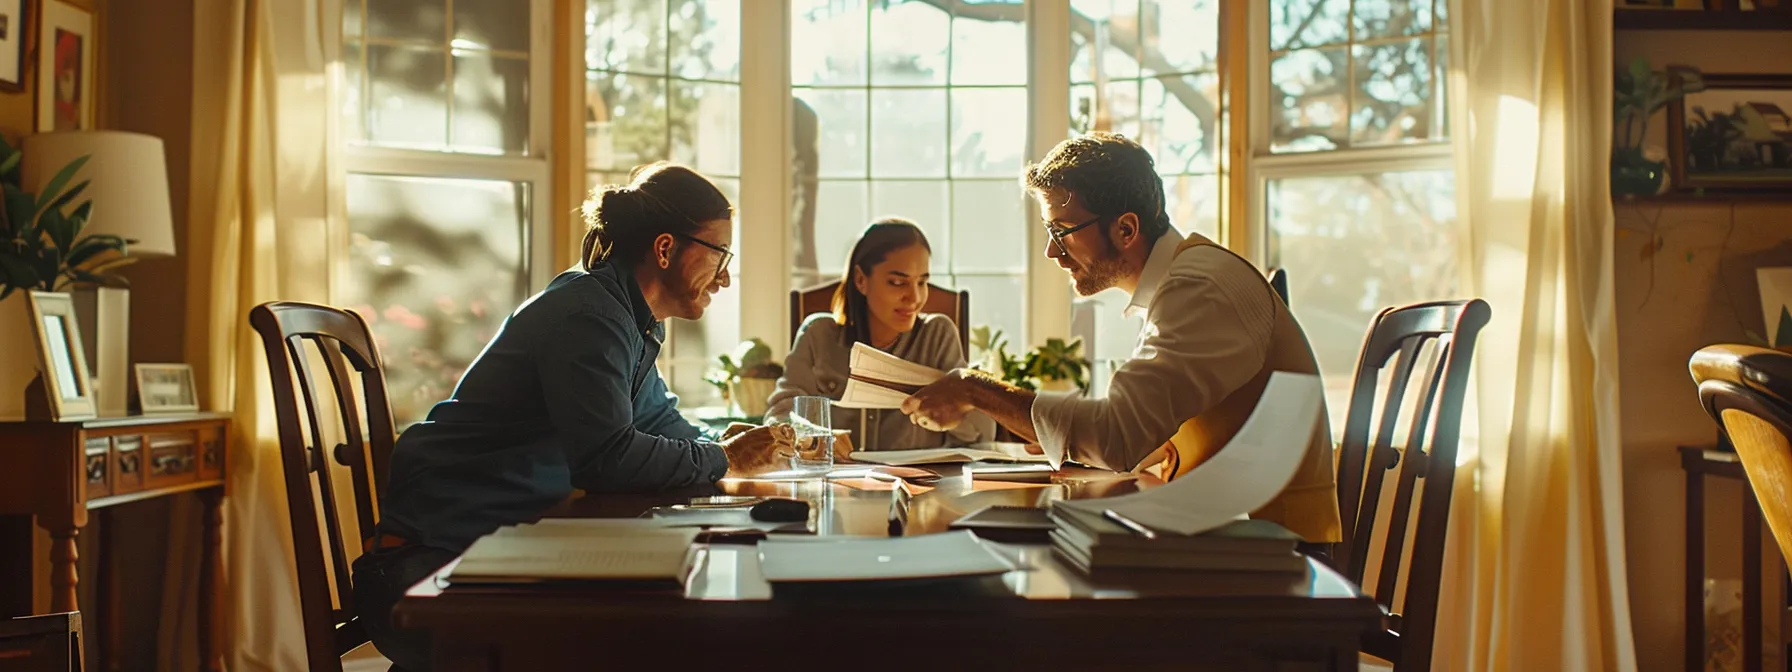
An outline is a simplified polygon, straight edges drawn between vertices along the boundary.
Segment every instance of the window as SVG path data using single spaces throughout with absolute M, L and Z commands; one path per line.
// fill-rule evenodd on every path
M 1258 245 L 1265 266 L 1287 271 L 1291 306 L 1314 347 L 1326 386 L 1335 434 L 1342 431 L 1359 348 L 1371 318 L 1384 307 L 1458 297 L 1458 238 L 1453 170 L 1442 73 L 1448 50 L 1447 0 L 1272 0 L 1254 19 L 1253 43 L 1259 65 L 1253 132 L 1253 186 L 1259 204 Z M 1472 431 L 1473 412 L 1465 416 L 1465 434 Z
M 1030 255 L 1023 197 L 1016 181 L 1026 159 L 1028 104 L 1025 7 L 1021 2 L 945 3 L 918 1 L 792 0 L 790 47 L 794 157 L 792 230 L 794 251 L 791 285 L 799 288 L 838 278 L 860 233 L 872 219 L 890 214 L 910 218 L 924 229 L 932 246 L 935 283 L 971 291 L 974 323 L 1003 330 L 1013 343 L 1025 343 L 1026 270 Z
M 1135 140 L 1151 152 L 1164 183 L 1166 212 L 1175 228 L 1221 240 L 1221 191 L 1220 157 L 1225 153 L 1225 106 L 1219 87 L 1219 0 L 1071 0 L 1070 129 L 1073 135 L 1098 130 L 1117 132 Z M 1072 300 L 1073 332 L 1084 338 L 1097 375 L 1092 376 L 1095 393 L 1102 393 L 1113 370 L 1131 356 L 1143 319 L 1122 316 L 1129 299 L 1122 291 L 1111 290 L 1089 298 Z
M 535 204 L 543 201 L 549 171 L 542 151 L 546 106 L 536 104 L 533 85 L 546 80 L 546 46 L 532 35 L 545 34 L 545 0 L 344 0 L 342 20 L 342 121 L 346 141 L 348 253 L 333 301 L 351 307 L 367 319 L 386 362 L 392 410 L 400 428 L 423 419 L 432 404 L 449 396 L 458 380 L 514 307 L 545 280 L 546 217 Z
M 586 159 L 590 185 L 627 184 L 631 168 L 663 159 L 689 165 L 713 180 L 732 202 L 738 203 L 740 164 L 740 0 L 589 0 L 586 6 Z M 667 335 L 659 365 L 670 387 L 689 403 L 713 400 L 716 392 L 702 380 L 714 354 L 732 351 L 738 340 L 741 288 L 718 293 L 701 321 L 667 320 Z M 738 278 L 739 260 L 731 263 L 731 272 Z M 738 248 L 741 231 L 737 225 L 734 247 Z

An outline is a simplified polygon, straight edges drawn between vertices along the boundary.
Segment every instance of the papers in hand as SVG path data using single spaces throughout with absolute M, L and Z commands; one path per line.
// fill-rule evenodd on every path
M 648 520 L 569 520 L 549 519 L 537 524 L 502 528 L 473 542 L 447 577 L 450 583 L 463 584 L 518 583 L 562 580 L 681 584 L 690 564 L 692 543 L 698 531 L 694 529 L 670 529 Z
M 1254 411 L 1230 442 L 1210 459 L 1183 476 L 1159 487 L 1119 497 L 1054 502 L 1052 506 L 1071 508 L 1101 517 L 1107 510 L 1155 531 L 1187 535 L 1203 533 L 1259 508 L 1274 498 L 1292 479 L 1319 423 L 1323 392 L 1319 376 L 1278 372 L 1272 374 Z
M 964 463 L 980 461 L 995 462 L 1050 463 L 1045 455 L 1031 455 L 1023 451 L 1011 452 L 981 448 L 966 447 L 952 448 L 942 448 L 877 451 L 855 451 L 850 454 L 851 459 L 858 462 L 898 466 Z
M 1018 568 L 1011 560 L 995 551 L 968 530 L 947 533 L 895 538 L 847 538 L 807 541 L 788 541 L 768 539 L 759 544 L 762 572 L 768 582 L 872 581 L 990 575 L 1003 573 Z
M 860 343 L 854 343 L 849 362 L 849 379 L 840 399 L 835 405 L 848 408 L 892 409 L 900 407 L 902 401 L 919 389 L 936 381 L 947 374 L 942 371 L 910 362 Z

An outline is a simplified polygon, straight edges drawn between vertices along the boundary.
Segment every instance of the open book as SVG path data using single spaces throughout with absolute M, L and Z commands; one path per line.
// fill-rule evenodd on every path
M 871 409 L 897 409 L 908 396 L 944 376 L 945 372 L 910 362 L 861 343 L 854 343 L 849 362 L 849 379 L 840 399 L 835 405 L 848 408 Z

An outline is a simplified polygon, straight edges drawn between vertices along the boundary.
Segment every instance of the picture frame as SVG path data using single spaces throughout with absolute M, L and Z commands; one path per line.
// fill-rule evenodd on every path
M 1728 74 L 1704 74 L 1704 90 L 1690 93 L 1669 105 L 1667 135 L 1673 184 L 1678 191 L 1770 192 L 1783 193 L 1792 189 L 1792 75 Z
M 0 0 L 0 91 L 12 93 L 22 92 L 27 63 L 29 33 L 31 29 L 28 0 Z
M 195 412 L 199 410 L 193 371 L 189 365 L 178 363 L 137 363 L 134 368 L 134 373 L 140 410 L 144 414 Z
M 38 132 L 93 130 L 94 45 L 95 41 L 93 15 L 88 10 L 57 0 L 42 0 L 36 40 L 35 125 Z
M 35 337 L 40 378 L 48 405 L 49 419 L 56 421 L 89 419 L 95 417 L 97 406 L 73 299 L 69 294 L 37 291 L 30 291 L 27 299 L 33 332 Z

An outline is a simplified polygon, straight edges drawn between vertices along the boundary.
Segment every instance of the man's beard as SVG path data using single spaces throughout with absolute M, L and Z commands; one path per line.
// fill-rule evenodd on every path
M 1086 297 L 1116 286 L 1124 271 L 1121 256 L 1111 243 L 1105 243 L 1099 256 L 1086 262 L 1072 258 L 1077 267 L 1072 274 L 1073 283 L 1078 295 Z
M 706 308 L 703 303 L 703 298 L 710 283 L 706 282 L 696 287 L 691 286 L 690 280 L 679 274 L 676 268 L 664 269 L 662 285 L 672 294 L 678 312 L 671 316 L 687 320 L 697 320 L 702 316 Z

